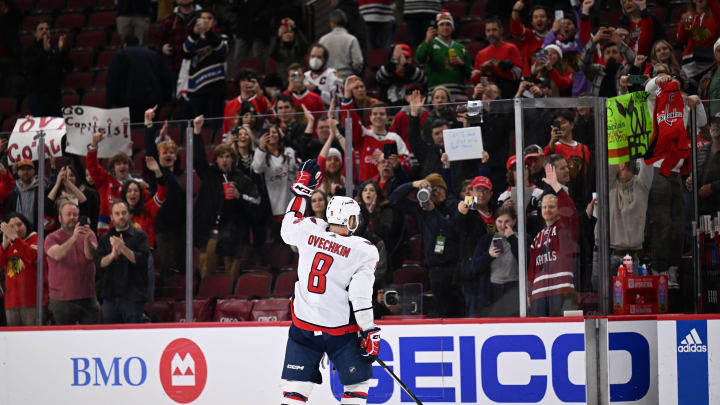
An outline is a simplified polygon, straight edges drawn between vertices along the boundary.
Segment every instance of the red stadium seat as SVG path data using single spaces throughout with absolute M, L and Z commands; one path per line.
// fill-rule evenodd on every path
M 378 69 L 388 61 L 388 52 L 383 49 L 377 49 L 373 50 L 368 50 L 368 67 L 374 71 Z
M 121 47 L 123 42 L 122 39 L 117 31 L 113 33 L 111 37 L 110 44 L 108 45 L 115 47 Z
M 685 4 L 678 4 L 680 5 L 675 5 L 671 13 L 669 23 L 674 24 L 679 24 L 682 16 L 688 9 L 688 6 Z
M 117 51 L 116 49 L 106 49 L 99 54 L 98 59 L 96 64 L 96 68 L 108 68 L 110 64 L 113 57 Z
M 62 10 L 65 6 L 65 0 L 38 0 L 37 4 L 35 8 L 38 11 L 51 11 L 53 12 Z
M 145 149 L 145 133 L 144 129 L 136 128 L 131 130 L 132 149 L 136 150 Z M 136 171 L 141 172 L 143 166 L 139 167 L 135 166 Z M 144 159 L 143 162 L 144 164 Z
M 158 288 L 158 297 L 164 297 L 174 299 L 184 299 L 186 292 L 186 280 L 184 275 L 176 275 L 168 278 L 165 283 Z M 195 284 L 193 281 L 193 289 L 195 288 Z
M 405 223 L 406 233 L 408 236 L 412 236 L 417 235 L 420 233 L 415 217 L 408 215 L 406 215 L 404 219 Z
M 16 0 L 16 3 L 18 7 L 22 12 L 27 13 L 33 11 L 35 7 L 35 0 Z
M 269 272 L 263 272 L 259 271 L 245 274 L 238 277 L 233 296 L 242 298 L 255 297 L 263 298 L 268 296 L 270 291 L 272 276 Z
M 605 11 L 601 19 L 601 26 L 606 26 L 615 27 L 619 25 L 619 19 L 622 14 L 622 10 L 613 10 L 609 11 Z
M 94 51 L 88 49 L 76 48 L 71 51 L 70 55 L 73 62 L 73 66 L 74 70 L 79 71 L 84 71 L 88 70 L 93 66 L 94 56 Z
M 115 2 L 115 0 L 98 0 L 97 3 L 98 8 L 111 9 L 115 8 L 116 7 Z
M 91 29 L 79 33 L 76 37 L 75 46 L 81 48 L 88 48 L 97 49 L 106 46 L 106 34 L 103 30 Z
M 67 6 L 66 4 L 67 9 L 78 10 L 84 10 L 93 8 L 96 4 L 96 0 L 67 0 Z
M 462 40 L 475 41 L 484 40 L 484 22 L 480 21 L 469 21 L 463 23 L 459 34 L 458 39 Z
M 253 302 L 245 299 L 221 299 L 216 302 L 213 318 L 213 322 L 228 322 L 249 321 L 251 314 Z
M 200 284 L 199 290 L 197 296 L 199 298 L 220 298 L 229 296 L 232 292 L 233 280 L 232 276 L 225 274 L 211 274 L 204 277 Z
M 268 322 L 283 321 L 288 321 L 291 319 L 290 306 L 290 300 L 288 299 L 270 298 L 272 299 L 258 300 L 254 301 L 251 316 L 252 321 Z
M 427 290 L 429 285 L 427 272 L 424 268 L 417 266 L 411 267 L 405 267 L 395 270 L 393 274 L 393 283 L 398 285 L 408 283 L 423 283 L 423 289 Z
M 173 301 L 169 300 L 157 300 L 145 304 L 145 310 L 155 321 L 163 323 L 172 322 L 173 319 L 174 309 Z
M 70 93 L 68 94 L 64 94 L 62 97 L 62 105 L 65 106 L 70 106 L 79 105 L 80 103 L 80 96 L 76 94 Z
M 20 113 L 18 114 L 22 117 L 24 117 L 30 114 L 29 103 L 29 99 L 27 98 L 25 98 L 22 103 L 20 109 Z
M 194 299 L 192 304 L 193 316 L 192 322 L 208 322 L 212 321 L 213 315 L 212 300 L 208 298 L 209 299 Z M 173 302 L 173 322 L 188 322 L 185 318 L 186 313 L 185 312 L 185 301 Z
M 45 15 L 33 15 L 26 17 L 23 21 L 21 31 L 27 31 L 33 33 L 35 32 L 35 26 L 40 22 L 45 22 L 51 25 L 52 21 L 52 17 Z
M 73 73 L 69 74 L 65 77 L 63 85 L 63 89 L 86 89 L 90 87 L 92 82 L 92 74 L 87 72 L 80 72 L 78 73 Z
M 102 108 L 106 108 L 106 94 L 104 90 L 99 91 L 95 91 L 89 92 L 83 95 L 82 100 L 82 105 L 84 105 Z
M 276 278 L 273 292 L 272 297 L 290 297 L 294 292 L 296 282 L 298 278 L 296 269 L 295 271 L 286 271 L 279 274 Z
M 420 236 L 412 236 L 407 240 L 408 246 L 408 250 L 406 254 L 407 259 L 419 260 L 423 260 L 422 244 L 422 240 Z
M 110 28 L 116 25 L 117 12 L 113 11 L 108 11 L 104 12 L 98 12 L 90 15 L 88 22 L 88 27 L 95 27 Z
M 20 36 L 20 42 L 23 48 L 29 47 L 35 40 L 34 36 L 31 32 L 30 34 L 24 34 Z
M 4 97 L 0 99 L 0 116 L 12 116 L 16 114 L 17 108 L 17 99 L 12 97 Z
M 0 129 L 2 132 L 7 133 L 11 132 L 14 128 L 16 122 L 19 117 L 20 116 L 12 116 L 7 118 L 2 122 L 2 126 Z
M 293 264 L 295 256 L 289 246 L 283 243 L 276 243 L 272 244 L 266 244 L 262 247 L 261 254 L 264 263 L 272 267 L 279 268 L 286 267 Z
M 472 5 L 470 10 L 469 17 L 478 18 L 486 18 L 486 7 L 489 0 L 476 0 Z M 505 27 L 508 28 L 510 27 Z
M 467 2 L 461 1 L 455 1 L 453 2 L 445 3 L 443 6 L 444 9 L 448 10 L 453 17 L 455 21 L 457 21 L 462 18 L 464 18 L 467 14 Z
M 468 51 L 470 57 L 470 61 L 474 63 L 475 57 L 479 51 L 487 46 L 487 42 L 474 41 L 476 42 L 472 42 L 465 44 L 466 48 Z
M 100 88 L 104 88 L 106 87 L 107 77 L 107 70 L 103 70 L 96 73 L 93 84 L 93 87 Z
M 70 14 L 62 14 L 57 17 L 54 24 L 54 29 L 80 29 L 85 27 L 86 18 L 85 15 L 77 13 Z

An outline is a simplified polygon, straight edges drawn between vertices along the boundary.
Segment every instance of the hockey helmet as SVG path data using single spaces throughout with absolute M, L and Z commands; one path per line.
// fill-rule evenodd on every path
M 335 225 L 347 226 L 350 231 L 352 232 L 356 230 L 359 223 L 361 210 L 359 205 L 356 201 L 349 197 L 341 196 L 333 196 L 328 203 L 326 210 L 326 215 L 328 223 Z M 355 223 L 352 229 L 350 227 L 350 218 L 355 216 Z

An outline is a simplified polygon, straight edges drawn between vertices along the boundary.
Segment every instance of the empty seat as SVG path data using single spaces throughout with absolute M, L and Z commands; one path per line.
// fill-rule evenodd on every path
M 394 35 L 394 43 L 397 44 L 403 43 L 405 44 L 409 44 L 409 34 L 407 29 L 404 25 L 400 27 L 396 28 Z
M 115 0 L 98 0 L 97 3 L 98 8 L 109 8 L 111 9 L 116 7 Z
M 152 321 L 160 322 L 164 323 L 173 321 L 173 316 L 174 312 L 173 301 L 165 299 L 163 300 L 158 300 L 151 302 L 145 304 L 145 310 L 151 317 Z
M 49 24 L 52 22 L 52 18 L 46 15 L 33 15 L 26 17 L 23 21 L 21 30 L 33 33 L 35 32 L 35 26 L 40 22 L 45 22 Z
M 67 75 L 64 80 L 63 85 L 63 89 L 86 89 L 90 87 L 92 82 L 92 74 L 87 72 L 80 72 L 78 73 L 72 73 Z
M 288 321 L 291 319 L 290 308 L 290 299 L 274 298 L 262 300 L 254 300 L 253 307 L 251 314 L 251 320 L 254 321 L 265 322 Z
M 58 11 L 62 10 L 65 6 L 65 0 L 38 0 L 36 7 L 35 7 L 37 11 Z
M 62 105 L 65 106 L 70 106 L 79 105 L 80 103 L 80 96 L 74 93 L 67 93 L 69 94 L 64 94 L 62 97 Z
M 90 15 L 88 22 L 88 26 L 93 27 L 98 27 L 107 28 L 114 27 L 116 23 L 117 12 L 113 11 L 108 11 L 104 12 L 98 12 Z
M 99 91 L 95 91 L 89 92 L 83 95 L 82 100 L 82 105 L 104 108 L 106 107 L 106 94 L 104 90 Z
M 295 284 L 298 278 L 297 271 L 286 271 L 279 274 L 276 278 L 272 296 L 275 297 L 289 297 L 293 295 L 295 287 Z
M 96 4 L 96 0 L 67 0 L 67 4 L 66 7 L 67 9 L 78 10 L 82 10 L 94 8 Z
M 229 296 L 232 292 L 233 281 L 232 276 L 225 274 L 211 274 L 204 277 L 200 284 L 200 287 L 197 296 L 199 298 L 216 298 Z
M 423 260 L 422 243 L 422 239 L 418 236 L 414 236 L 407 241 L 408 245 L 408 250 L 406 254 L 406 259 L 417 260 Z
M 73 66 L 74 70 L 79 71 L 85 71 L 90 69 L 93 65 L 94 55 L 94 51 L 87 49 L 82 49 L 78 48 L 71 51 L 70 55 L 73 62 Z
M 267 244 L 262 247 L 261 254 L 263 263 L 272 267 L 279 268 L 286 267 L 293 264 L 295 262 L 294 257 L 294 253 L 289 246 L 283 243 L 275 243 L 271 244 Z
M 658 6 L 650 9 L 651 13 L 653 13 L 661 23 L 665 23 L 667 16 L 667 7 L 662 6 Z M 673 22 L 675 21 L 670 21 Z
M 77 13 L 70 14 L 62 14 L 57 17 L 54 24 L 54 29 L 77 29 L 84 28 L 86 20 L 85 15 Z
M 101 30 L 92 29 L 94 30 L 87 30 L 79 33 L 76 38 L 75 46 L 81 48 L 90 48 L 95 49 L 106 46 L 106 33 Z
M 245 299 L 221 299 L 216 302 L 213 318 L 213 321 L 218 322 L 228 322 L 249 321 L 251 314 L 253 302 Z
M 17 106 L 17 100 L 12 97 L 4 97 L 0 99 L 0 116 L 12 116 L 16 114 Z
M 459 34 L 458 39 L 472 41 L 482 40 L 484 37 L 484 22 L 480 21 L 468 21 L 463 23 Z M 474 57 L 474 53 L 470 55 Z
M 145 148 L 145 133 L 144 129 L 137 128 L 133 128 L 131 131 L 132 148 L 136 150 L 143 149 Z M 144 155 L 143 157 L 143 164 L 139 166 L 135 166 L 135 170 L 138 172 L 142 172 L 142 168 L 144 167 Z
M 7 133 L 11 132 L 14 128 L 16 122 L 18 118 L 18 116 L 13 116 L 15 117 L 9 117 L 5 119 L 2 123 L 2 127 L 0 129 L 2 132 Z
M 25 13 L 33 11 L 35 6 L 35 0 L 16 0 L 16 3 L 18 7 L 21 11 Z
M 377 49 L 373 50 L 368 50 L 368 67 L 373 70 L 376 71 L 379 67 L 383 65 L 387 62 L 388 58 L 388 52 L 383 49 Z
M 208 322 L 212 321 L 213 315 L 212 300 L 208 298 L 206 299 L 194 299 L 192 303 L 193 315 L 192 322 Z M 186 319 L 186 305 L 184 301 L 173 302 L 173 322 L 188 322 Z
M 470 10 L 469 17 L 482 18 L 486 17 L 485 11 L 486 13 L 486 7 L 489 0 L 477 0 L 473 2 Z M 510 27 L 505 27 L 508 28 Z
M 118 50 L 112 49 L 107 49 L 99 53 L 98 59 L 96 64 L 96 68 L 108 68 L 111 62 L 113 57 L 117 51 Z
M 164 284 L 158 287 L 157 297 L 164 297 L 174 299 L 184 299 L 186 292 L 186 279 L 184 275 L 177 275 L 175 276 L 168 277 Z
M 258 297 L 263 298 L 269 296 L 272 278 L 271 273 L 258 271 L 245 274 L 238 277 L 233 297 L 247 298 L 252 297 Z
M 100 88 L 104 88 L 106 87 L 107 77 L 107 70 L 103 70 L 96 73 L 93 84 L 93 87 Z
M 20 36 L 20 42 L 23 48 L 28 48 L 31 44 L 35 42 L 35 39 L 33 34 L 29 33 L 30 34 L 24 34 Z
M 405 267 L 398 269 L 393 272 L 393 284 L 401 285 L 407 283 L 423 283 L 423 289 L 427 290 L 429 285 L 427 272 L 426 269 L 418 266 L 414 266 L 412 267 Z
M 452 2 L 444 3 L 443 8 L 450 12 L 450 13 L 456 21 L 463 18 L 467 15 L 467 3 L 462 1 L 456 1 Z

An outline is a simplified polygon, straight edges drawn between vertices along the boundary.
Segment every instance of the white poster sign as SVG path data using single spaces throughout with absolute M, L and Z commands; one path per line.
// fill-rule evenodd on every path
M 62 118 L 54 117 L 28 117 L 17 120 L 8 142 L 8 161 L 10 165 L 14 165 L 23 159 L 38 160 L 38 140 L 40 136 L 40 132 L 44 133 L 45 138 L 45 155 L 56 157 L 61 155 L 61 144 L 62 138 L 65 134 L 65 123 Z
M 121 151 L 131 156 L 131 132 L 129 114 L 129 108 L 105 109 L 86 106 L 64 107 L 63 113 L 67 131 L 67 138 L 66 151 L 74 154 L 83 156 L 87 154 L 87 147 L 91 142 L 93 134 L 98 132 L 103 133 L 103 140 L 98 146 L 98 158 L 108 158 Z
M 448 129 L 443 131 L 445 150 L 450 161 L 474 159 L 482 159 L 483 145 L 480 127 L 469 127 L 467 128 Z

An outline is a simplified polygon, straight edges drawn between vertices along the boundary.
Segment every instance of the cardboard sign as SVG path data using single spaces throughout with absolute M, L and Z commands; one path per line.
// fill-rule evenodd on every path
M 30 117 L 28 118 L 22 118 L 17 120 L 8 142 L 8 161 L 9 165 L 14 165 L 23 159 L 38 160 L 38 141 L 41 131 L 44 135 L 45 147 L 45 157 L 51 156 L 57 157 L 62 155 L 61 145 L 62 139 L 65 134 L 65 123 L 62 118 L 54 117 Z
M 480 127 L 470 127 L 466 128 L 448 129 L 443 131 L 443 135 L 445 150 L 450 161 L 477 159 L 482 159 L 483 145 Z
M 63 112 L 67 133 L 66 151 L 70 153 L 83 156 L 87 155 L 87 149 L 91 142 L 94 133 L 101 132 L 104 136 L 98 147 L 98 158 L 108 158 L 119 152 L 124 152 L 131 157 L 131 132 L 129 114 L 129 108 L 105 109 L 85 106 L 64 107 Z
M 641 91 L 607 99 L 606 104 L 607 110 L 608 158 L 609 164 L 614 165 L 627 162 L 631 159 L 643 157 L 652 136 L 653 126 L 651 115 L 647 105 L 648 92 Z

